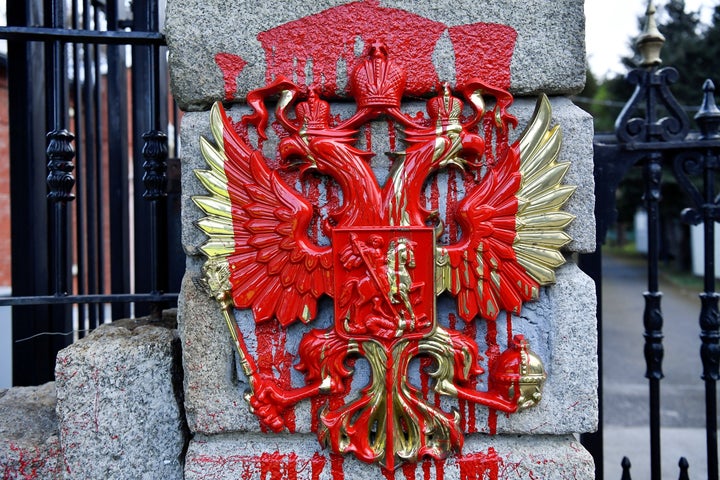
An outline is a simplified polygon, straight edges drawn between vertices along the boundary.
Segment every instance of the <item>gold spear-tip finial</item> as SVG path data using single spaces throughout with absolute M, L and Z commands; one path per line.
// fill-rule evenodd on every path
M 647 20 L 644 31 L 638 38 L 636 42 L 636 46 L 640 53 L 642 61 L 639 66 L 646 67 L 651 67 L 660 65 L 662 61 L 660 57 L 660 52 L 665 41 L 665 38 L 657 27 L 655 16 L 656 10 L 652 0 L 649 0 L 646 15 Z

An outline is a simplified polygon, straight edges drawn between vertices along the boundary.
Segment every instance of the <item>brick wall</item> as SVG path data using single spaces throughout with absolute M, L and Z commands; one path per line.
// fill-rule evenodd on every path
M 10 161 L 9 154 L 9 124 L 7 76 L 7 71 L 3 68 L 0 72 L 0 287 L 11 286 L 11 245 L 10 222 L 10 191 L 9 186 L 10 176 L 9 165 Z

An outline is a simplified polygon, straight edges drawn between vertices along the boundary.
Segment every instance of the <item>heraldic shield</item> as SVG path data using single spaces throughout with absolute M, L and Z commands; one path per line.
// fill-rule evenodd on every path
M 541 361 L 521 335 L 516 335 L 506 350 L 488 358 L 485 373 L 476 339 L 437 319 L 436 298 L 441 295 L 456 299 L 456 315 L 465 322 L 495 322 L 500 312 L 519 313 L 523 303 L 537 298 L 540 286 L 554 282 L 554 269 L 565 261 L 559 250 L 571 240 L 564 230 L 574 217 L 561 209 L 575 188 L 561 184 L 569 164 L 556 162 L 561 142 L 559 127 L 551 127 L 550 103 L 542 96 L 530 123 L 518 141 L 510 144 L 507 133 L 517 122 L 507 111 L 512 95 L 475 79 L 453 91 L 443 84 L 422 113 L 412 116 L 400 110 L 406 72 L 393 62 L 384 44 L 375 41 L 352 71 L 349 86 L 358 108 L 345 121 L 333 115 L 319 88 L 307 90 L 282 77 L 246 96 L 253 112 L 234 124 L 218 102 L 211 112 L 212 141 L 201 137 L 201 150 L 209 168 L 195 173 L 210 194 L 192 199 L 206 215 L 196 223 L 209 237 L 201 249 L 207 257 L 199 283 L 219 304 L 251 389 L 244 396 L 263 427 L 278 432 L 288 427 L 288 413 L 301 401 L 323 402 L 316 427 L 319 441 L 333 451 L 392 468 L 427 457 L 441 459 L 462 449 L 464 435 L 460 414 L 448 399 L 511 413 L 537 405 L 546 375 Z M 304 375 L 304 386 L 284 385 L 272 372 L 260 368 L 234 316 L 234 309 L 251 309 L 255 323 L 278 322 L 284 328 L 296 322 L 313 323 L 322 296 L 333 299 L 333 326 L 308 330 L 300 341 L 294 367 Z M 406 150 L 392 152 L 388 179 L 381 185 L 369 164 L 375 153 L 358 141 L 360 129 L 378 118 L 398 126 Z M 429 179 L 451 168 L 463 174 L 464 195 L 453 208 L 441 209 L 425 195 Z M 307 175 L 330 177 L 341 201 L 323 206 L 294 187 Z M 266 159 L 261 149 L 271 119 L 265 103 L 269 96 L 277 100 L 273 127 L 278 134 L 277 159 Z M 359 360 L 368 364 L 367 380 L 356 381 L 354 367 Z M 320 242 L 308 232 L 314 223 L 328 241 Z M 248 129 L 256 130 L 259 146 L 253 148 Z M 486 111 L 484 97 L 494 98 L 493 108 Z

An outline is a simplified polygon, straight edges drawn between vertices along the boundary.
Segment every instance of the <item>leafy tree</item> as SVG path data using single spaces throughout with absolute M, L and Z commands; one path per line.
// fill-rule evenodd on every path
M 658 11 L 657 20 L 658 28 L 666 39 L 660 55 L 664 66 L 672 66 L 679 71 L 679 81 L 670 88 L 680 104 L 687 107 L 690 118 L 702 100 L 702 86 L 706 78 L 711 78 L 720 87 L 720 65 L 717 61 L 720 56 L 720 5 L 715 7 L 712 19 L 709 25 L 702 24 L 698 12 L 687 12 L 684 0 L 670 0 Z M 661 205 L 661 215 L 666 246 L 675 246 L 665 249 L 668 258 L 678 257 L 680 267 L 686 267 L 690 260 L 684 255 L 687 250 L 687 229 L 679 225 L 680 210 L 689 204 L 669 173 L 664 175 L 663 198 Z M 620 112 L 620 106 L 630 98 L 634 87 L 626 82 L 623 74 L 605 79 L 599 83 L 592 94 L 586 93 L 594 100 L 585 107 L 594 115 L 596 132 L 608 132 L 613 130 L 615 120 Z M 618 221 L 630 225 L 636 208 L 641 205 L 642 175 L 639 169 L 634 169 L 625 179 L 618 192 Z M 622 58 L 623 65 L 629 70 L 638 67 L 640 56 Z M 645 21 L 644 16 L 638 19 L 638 36 L 643 29 Z

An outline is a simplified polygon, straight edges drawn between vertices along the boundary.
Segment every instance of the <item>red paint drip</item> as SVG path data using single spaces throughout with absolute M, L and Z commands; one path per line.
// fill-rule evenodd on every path
M 445 463 L 445 459 L 435 459 L 434 462 L 435 466 L 436 474 L 435 480 L 444 480 Z
M 508 346 L 512 345 L 513 335 L 513 331 L 512 316 L 511 312 L 507 312 L 506 315 L 506 322 L 507 338 L 507 342 Z
M 474 403 L 468 402 L 467 409 L 466 431 L 469 433 L 473 433 L 478 431 L 477 427 L 476 406 Z M 462 333 L 474 341 L 475 341 L 477 334 L 477 323 L 473 320 L 466 323 Z M 468 387 L 475 389 L 477 388 L 477 378 L 472 378 L 469 383 Z
M 480 452 L 463 456 L 458 458 L 459 476 L 459 480 L 498 480 L 502 461 L 493 447 L 490 447 L 487 453 Z
M 487 327 L 486 342 L 488 349 L 486 350 L 487 362 L 488 367 L 492 366 L 495 361 L 501 352 L 497 342 L 497 325 L 495 321 L 487 321 L 486 323 Z M 495 435 L 497 431 L 497 411 L 490 408 L 488 416 L 488 427 L 490 435 Z
M 486 115 L 483 119 L 483 126 L 485 145 L 485 162 L 488 167 L 493 167 L 496 163 L 496 158 L 492 148 L 495 129 L 495 125 L 494 120 L 492 116 Z
M 415 480 L 416 477 L 417 465 L 416 463 L 407 463 L 402 466 L 402 470 L 406 480 Z
M 260 478 L 264 480 L 298 480 L 298 474 L 311 468 L 312 480 L 319 480 L 326 464 L 326 458 L 316 452 L 310 460 L 302 460 L 294 453 L 282 454 L 278 452 L 273 453 L 263 453 L 259 455 L 239 455 L 221 456 L 201 455 L 191 459 L 190 464 L 213 464 L 219 468 L 239 471 L 239 478 L 243 480 L 250 480 L 254 478 Z M 191 472 L 193 467 L 189 467 Z
M 395 123 L 389 119 L 387 120 L 388 130 L 388 134 L 389 144 L 390 150 L 394 152 L 396 148 L 396 139 L 397 133 L 395 125 Z
M 446 218 L 450 219 L 455 218 L 455 212 L 457 211 L 458 201 L 458 189 L 457 178 L 458 172 L 454 169 L 447 171 L 447 179 Z M 451 221 L 446 226 L 448 230 L 449 240 L 450 243 L 456 243 L 459 237 L 459 230 L 457 222 Z
M 495 435 L 497 432 L 497 422 L 498 414 L 497 410 L 493 409 L 489 409 L 488 416 L 488 430 L 490 435 Z
M 327 462 L 326 458 L 318 453 L 315 453 L 312 458 L 310 464 L 311 462 L 312 474 L 312 480 L 320 480 L 320 476 L 324 469 Z
M 239 56 L 228 53 L 217 53 L 214 58 L 215 62 L 221 70 L 223 75 L 225 98 L 227 100 L 232 100 L 237 89 L 237 78 L 239 74 L 247 64 L 247 62 Z
M 311 406 L 311 431 L 317 433 L 319 426 L 319 414 L 327 404 L 328 399 L 324 396 L 316 396 L 310 398 Z
M 377 0 L 344 4 L 279 26 L 258 35 L 266 56 L 266 82 L 283 75 L 299 83 L 318 86 L 324 95 L 342 94 L 338 84 L 338 65 L 344 62 L 344 70 L 350 73 L 356 64 L 355 47 L 358 40 L 367 45 L 374 40 L 385 41 L 394 60 L 409 73 L 405 93 L 418 96 L 434 89 L 439 81 L 432 62 L 432 56 L 435 45 L 446 28 L 444 24 L 402 10 L 380 7 Z M 403 25 L 401 29 L 388 30 L 386 25 Z
M 423 474 L 423 480 L 431 480 L 431 468 L 432 464 L 430 459 L 425 459 L 423 462 L 422 466 Z
M 344 456 L 337 454 L 330 454 L 331 462 L 331 478 L 334 480 L 344 480 Z
M 293 356 L 286 351 L 286 332 L 277 321 L 259 323 L 255 325 L 255 330 L 257 341 L 257 363 L 259 374 L 268 378 L 274 378 L 280 388 L 291 389 L 291 371 L 293 360 Z M 285 419 L 287 428 L 291 432 L 295 432 L 295 415 L 294 408 L 286 412 Z M 262 431 L 266 431 L 265 426 Z
M 458 408 L 460 412 L 466 412 L 470 408 L 472 404 L 465 400 L 458 398 Z M 452 330 L 457 330 L 457 316 L 453 313 L 449 313 L 448 316 L 449 328 Z M 461 430 L 466 431 L 467 427 L 467 415 L 461 415 L 460 422 L 460 426 Z

